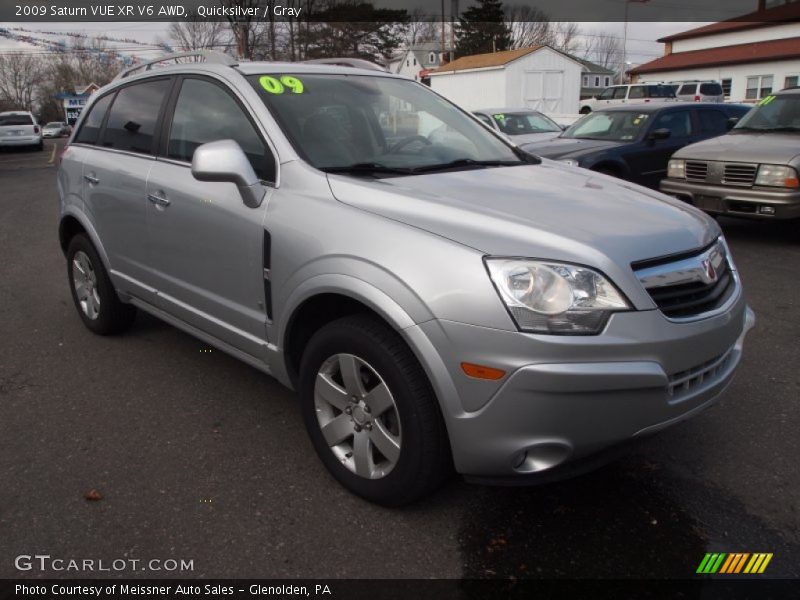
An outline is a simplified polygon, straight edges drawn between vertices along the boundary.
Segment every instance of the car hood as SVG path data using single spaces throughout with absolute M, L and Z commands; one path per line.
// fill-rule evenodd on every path
M 523 145 L 522 148 L 526 151 L 535 155 L 555 159 L 560 159 L 573 157 L 587 154 L 593 152 L 606 150 L 610 148 L 618 147 L 622 143 L 613 141 L 585 139 L 563 138 L 559 137 L 547 141 Z
M 470 170 L 378 179 L 357 178 L 340 175 L 327 176 L 333 195 L 343 203 L 428 231 L 492 255 L 521 256 L 564 260 L 613 270 L 637 260 L 658 257 L 703 247 L 720 234 L 715 222 L 693 207 L 662 194 L 598 173 L 545 160 L 543 164 Z
M 687 146 L 675 153 L 674 158 L 717 161 L 785 164 L 800 155 L 800 134 L 794 133 L 764 133 L 744 132 L 742 133 L 731 133 Z
M 554 139 L 560 135 L 561 131 L 557 131 L 553 132 L 546 132 L 532 133 L 509 136 L 507 136 L 510 141 L 519 146 L 524 144 L 541 142 Z

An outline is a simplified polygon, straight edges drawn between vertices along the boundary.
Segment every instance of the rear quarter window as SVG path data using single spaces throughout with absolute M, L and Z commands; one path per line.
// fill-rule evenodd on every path
M 682 85 L 678 93 L 678 94 L 683 95 L 694 95 L 697 90 L 697 84 L 691 83 L 693 84 L 686 84 Z
M 676 97 L 672 87 L 668 85 L 651 85 L 646 88 L 647 97 L 652 98 L 671 98 Z
M 80 128 L 75 139 L 75 143 L 94 144 L 97 142 L 101 126 L 109 105 L 115 94 L 111 93 L 99 99 L 90 107 L 89 112 L 84 118 Z

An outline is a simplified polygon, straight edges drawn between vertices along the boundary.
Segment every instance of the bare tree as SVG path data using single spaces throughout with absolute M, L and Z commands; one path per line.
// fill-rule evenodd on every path
M 19 110 L 34 110 L 34 102 L 38 88 L 45 76 L 45 70 L 41 57 L 23 53 L 2 53 L 0 57 L 0 97 L 4 104 L 12 106 Z
M 169 37 L 179 49 L 187 51 L 218 48 L 225 45 L 229 38 L 229 31 L 225 22 L 205 20 L 193 14 L 184 21 L 171 22 L 169 29 Z
M 406 47 L 412 47 L 422 43 L 437 41 L 440 35 L 439 24 L 430 18 L 430 16 L 423 7 L 417 7 L 409 12 L 409 21 L 405 27 L 404 43 Z
M 621 60 L 621 44 L 618 38 L 614 34 L 606 32 L 602 32 L 591 37 L 587 45 L 587 53 L 586 57 L 605 68 L 611 69 L 616 71 L 619 68 Z
M 556 32 L 555 38 L 552 46 L 559 51 L 569 54 L 574 54 L 579 46 L 581 32 L 580 27 L 576 22 L 560 22 L 555 26 Z
M 236 54 L 239 58 L 248 59 L 254 58 L 258 47 L 263 44 L 265 28 L 269 31 L 269 24 L 265 27 L 265 23 L 257 17 L 250 16 L 242 17 L 228 17 L 230 29 L 234 39 Z M 267 0 L 220 0 L 221 6 L 230 8 L 239 7 L 246 9 L 256 9 L 257 14 L 263 15 L 263 9 Z
M 544 12 L 532 6 L 524 5 L 511 5 L 504 8 L 506 22 L 511 30 L 512 40 L 512 48 L 523 48 L 538 45 L 555 45 L 555 33 L 547 16 Z

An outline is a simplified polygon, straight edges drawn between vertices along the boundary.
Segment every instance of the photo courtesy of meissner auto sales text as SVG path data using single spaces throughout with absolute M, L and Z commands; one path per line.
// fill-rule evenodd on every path
M 0 4 L 0 341 L 0 598 L 235 598 L 401 599 L 576 598 L 788 599 L 800 597 L 800 369 L 800 2 L 784 0 L 468 0 L 441 2 L 409 0 L 49 0 Z

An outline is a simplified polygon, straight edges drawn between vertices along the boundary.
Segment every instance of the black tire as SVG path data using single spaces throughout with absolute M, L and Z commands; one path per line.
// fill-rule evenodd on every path
M 414 355 L 399 335 L 377 318 L 367 315 L 356 315 L 337 320 L 320 329 L 309 342 L 302 357 L 299 382 L 299 391 L 304 421 L 315 450 L 328 470 L 345 488 L 367 500 L 386 506 L 398 506 L 410 503 L 432 493 L 440 486 L 453 471 L 449 443 L 443 419 L 434 393 L 427 376 Z M 369 363 L 389 389 L 393 397 L 402 430 L 399 458 L 387 474 L 376 480 L 363 477 L 346 467 L 327 444 L 321 430 L 315 405 L 315 384 L 318 373 L 329 358 L 339 354 L 351 354 Z
M 105 269 L 101 260 L 89 238 L 83 234 L 77 234 L 70 241 L 67 252 L 67 266 L 68 280 L 71 293 L 77 312 L 88 329 L 99 335 L 111 335 L 119 333 L 129 328 L 135 318 L 136 310 L 134 306 L 121 302 Z M 80 252 L 89 259 L 96 281 L 93 285 L 99 299 L 99 306 L 95 318 L 90 318 L 81 306 L 76 290 L 75 277 L 81 275 L 75 264 L 75 257 Z

